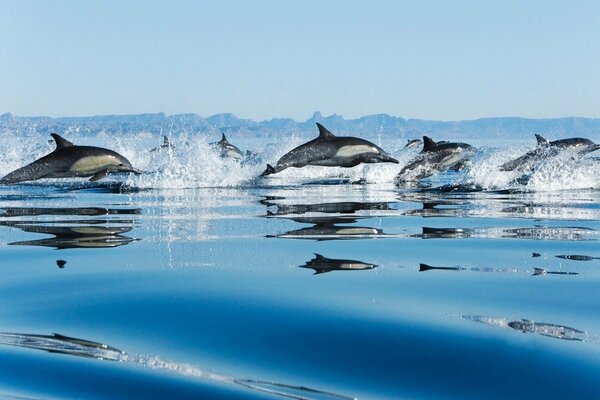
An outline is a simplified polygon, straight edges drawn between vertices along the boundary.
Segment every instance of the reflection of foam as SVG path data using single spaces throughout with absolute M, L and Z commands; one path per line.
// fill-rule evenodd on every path
M 587 332 L 566 326 L 554 324 L 533 321 L 524 319 L 520 320 L 512 320 L 474 315 L 462 315 L 464 319 L 488 325 L 505 329 L 509 328 L 520 331 L 524 333 L 531 333 L 554 338 L 573 341 L 589 341 L 589 335 Z
M 297 386 L 280 383 L 237 378 L 208 371 L 186 363 L 179 363 L 165 360 L 157 356 L 137 354 L 130 354 L 102 343 L 70 337 L 58 334 L 48 335 L 13 333 L 0 333 L 0 345 L 6 345 L 40 350 L 67 355 L 105 360 L 124 362 L 156 370 L 162 370 L 184 376 L 238 385 L 251 389 L 288 398 L 299 399 L 318 399 L 322 400 L 335 399 L 350 400 L 354 398 L 338 394 L 319 390 L 304 386 Z

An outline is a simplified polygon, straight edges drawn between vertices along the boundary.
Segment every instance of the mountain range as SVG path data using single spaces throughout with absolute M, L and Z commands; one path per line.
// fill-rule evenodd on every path
M 593 137 L 600 137 L 600 119 L 575 117 L 544 119 L 532 119 L 516 117 L 500 117 L 458 121 L 444 121 L 409 119 L 383 114 L 370 115 L 354 119 L 346 119 L 336 114 L 325 116 L 316 111 L 307 121 L 296 121 L 290 118 L 277 118 L 260 121 L 241 119 L 230 113 L 226 113 L 203 117 L 197 114 L 183 114 L 167 115 L 163 113 L 128 115 L 113 115 L 82 117 L 21 117 L 7 113 L 0 115 L 0 132 L 22 132 L 46 134 L 52 132 L 65 133 L 94 134 L 102 132 L 110 134 L 123 134 L 146 131 L 156 134 L 171 134 L 180 132 L 209 134 L 213 135 L 222 133 L 249 136 L 284 137 L 289 134 L 297 134 L 316 135 L 315 123 L 319 122 L 336 134 L 359 136 L 384 136 L 417 137 L 426 134 L 436 138 L 484 138 L 523 137 L 538 133 L 551 139 L 568 136 Z

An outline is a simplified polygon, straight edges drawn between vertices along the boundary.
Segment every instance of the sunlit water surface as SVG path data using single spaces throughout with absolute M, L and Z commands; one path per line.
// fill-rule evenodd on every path
M 179 147 L 146 153 L 151 138 L 139 133 L 111 144 L 148 173 L 138 176 L 115 176 L 92 184 L 82 180 L 44 181 L 0 187 L 0 359 L 0 397 L 36 399 L 153 398 L 294 398 L 298 399 L 395 398 L 515 398 L 593 398 L 600 393 L 600 186 L 597 160 L 558 160 L 539 169 L 523 188 L 513 183 L 512 178 L 496 171 L 499 165 L 525 149 L 516 145 L 481 150 L 467 171 L 448 173 L 425 182 L 427 187 L 399 188 L 392 183 L 399 165 L 368 165 L 347 170 L 322 168 L 290 169 L 266 179 L 256 179 L 267 162 L 272 162 L 303 139 L 269 146 L 259 141 L 251 142 L 262 156 L 258 162 L 245 164 L 219 158 L 202 137 L 181 138 Z M 2 175 L 52 150 L 52 146 L 27 137 L 20 140 L 29 146 L 4 145 Z M 384 143 L 404 165 L 418 150 L 401 149 L 404 142 Z M 89 144 L 108 145 L 101 136 L 79 140 Z

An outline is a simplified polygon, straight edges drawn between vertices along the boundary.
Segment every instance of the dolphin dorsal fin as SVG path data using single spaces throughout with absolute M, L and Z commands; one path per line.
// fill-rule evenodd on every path
M 427 136 L 423 136 L 423 152 L 426 152 L 431 151 L 436 147 L 437 143 L 429 137 Z
M 220 142 L 225 143 L 227 143 L 228 142 L 226 137 L 224 133 L 222 133 L 222 138 Z
M 51 133 L 51 135 L 55 141 L 56 145 L 56 149 L 58 149 L 75 146 L 72 142 L 71 142 L 65 139 L 56 133 Z
M 322 260 L 326 258 L 320 254 L 316 253 L 314 253 L 315 257 L 318 260 Z
M 170 141 L 166 135 L 163 135 L 163 146 L 168 146 L 170 145 Z
M 319 130 L 319 139 L 328 139 L 333 138 L 336 136 L 333 134 L 329 131 L 322 125 L 320 123 L 316 123 L 317 126 Z
M 540 146 L 545 146 L 549 144 L 549 141 L 540 135 L 539 134 L 535 134 L 536 139 L 537 141 L 537 145 Z

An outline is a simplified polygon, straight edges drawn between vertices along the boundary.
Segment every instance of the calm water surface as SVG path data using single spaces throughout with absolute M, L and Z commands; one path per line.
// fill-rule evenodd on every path
M 78 181 L 57 185 L 47 182 L 0 187 L 0 361 L 0 397 L 33 399 L 156 398 L 294 398 L 298 399 L 593 398 L 600 394 L 600 191 L 583 189 L 548 192 L 496 190 L 476 191 L 446 186 L 442 189 L 401 189 L 385 183 L 349 184 L 344 179 L 293 184 L 254 184 L 236 188 L 138 189 L 112 181 L 83 184 Z

